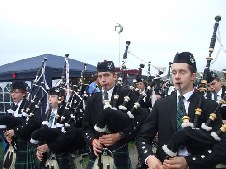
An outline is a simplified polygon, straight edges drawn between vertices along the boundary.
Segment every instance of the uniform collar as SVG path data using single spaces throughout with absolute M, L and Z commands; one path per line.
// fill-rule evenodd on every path
M 191 96 L 194 92 L 194 90 L 193 90 L 189 92 L 188 92 L 183 95 L 186 101 L 188 101 Z M 177 91 L 177 100 L 178 98 L 178 97 L 180 94 L 178 90 Z
M 114 88 L 115 87 L 111 88 L 111 89 L 107 91 L 108 95 L 111 94 L 112 95 Z M 104 90 L 102 88 L 102 93 L 104 93 Z
M 222 94 L 222 88 L 218 91 L 217 96 L 221 96 Z

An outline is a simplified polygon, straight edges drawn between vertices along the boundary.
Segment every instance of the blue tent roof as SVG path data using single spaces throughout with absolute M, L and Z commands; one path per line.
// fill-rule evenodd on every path
M 50 54 L 44 54 L 39 56 L 26 59 L 24 59 L 11 63 L 10 63 L 0 66 L 0 81 L 9 81 L 16 80 L 12 78 L 12 73 L 16 73 L 17 77 L 15 78 L 22 80 L 30 79 L 34 79 L 36 74 L 44 59 L 45 58 L 47 58 L 46 65 L 46 76 L 50 77 L 52 79 L 61 77 L 61 74 L 63 70 L 65 57 L 59 56 L 58 56 Z M 85 63 L 72 59 L 70 59 L 70 55 L 68 60 L 69 62 L 70 73 L 70 77 L 80 77 L 81 71 L 83 70 L 84 64 Z M 85 74 L 91 74 L 95 72 L 96 72 L 96 67 L 92 65 L 88 64 L 87 63 Z

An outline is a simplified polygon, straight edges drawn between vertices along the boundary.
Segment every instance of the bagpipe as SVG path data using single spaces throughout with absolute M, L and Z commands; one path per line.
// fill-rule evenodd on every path
M 202 123 L 201 128 L 198 128 L 199 117 L 201 116 L 202 110 L 201 108 L 203 99 L 206 99 L 202 96 L 199 97 L 201 97 L 199 101 L 198 105 L 195 111 L 194 123 L 192 123 L 188 120 L 190 120 L 188 116 L 184 116 L 182 119 L 184 123 L 181 124 L 183 129 L 174 134 L 171 138 L 167 144 L 162 147 L 164 151 L 167 155 L 168 157 L 172 157 L 177 156 L 178 150 L 179 152 L 180 147 L 186 147 L 187 151 L 192 155 L 195 155 L 205 151 L 205 150 L 210 149 L 212 148 L 214 144 L 221 140 L 221 134 L 225 132 L 226 132 L 226 126 L 224 123 L 222 126 L 217 132 L 211 132 L 212 128 L 212 125 L 217 116 L 217 114 L 220 110 L 221 105 L 226 103 L 226 92 L 224 96 L 222 99 L 213 112 L 213 113 L 210 114 L 209 118 L 206 123 Z
M 46 82 L 44 81 L 45 79 L 44 75 L 45 71 L 46 57 L 38 71 L 35 79 L 33 83 L 30 91 L 28 94 L 28 96 L 24 96 L 23 100 L 23 104 L 20 105 L 23 106 L 21 110 L 22 113 L 16 117 L 13 116 L 14 112 L 16 111 L 17 107 L 14 105 L 7 111 L 5 115 L 0 118 L 0 124 L 2 128 L 6 128 L 6 130 L 8 130 L 16 127 L 24 122 L 29 121 L 34 116 L 36 111 L 39 109 L 42 102 L 47 93 L 45 87 L 43 86 Z M 41 81 L 41 77 L 43 77 L 43 81 Z M 28 91 L 28 87 L 27 85 L 27 89 Z M 43 92 L 44 94 L 41 93 Z
M 73 126 L 77 128 L 81 128 L 82 126 L 82 121 L 84 113 L 85 105 L 86 107 L 86 102 L 89 96 L 87 93 L 85 83 L 84 84 L 85 79 L 84 74 L 86 70 L 87 63 L 84 63 L 84 64 L 83 68 L 81 72 L 81 76 L 79 82 L 79 86 L 73 85 L 73 87 L 71 91 L 71 95 L 66 105 L 65 110 L 69 112 L 69 119 L 68 117 L 65 121 L 64 119 L 64 124 L 65 128 L 70 128 L 68 127 Z
M 43 100 L 47 92 L 43 85 L 45 82 L 45 81 L 40 82 L 40 77 L 44 76 L 45 68 L 45 63 L 47 59 L 45 58 L 43 62 L 42 61 L 42 65 L 39 69 L 33 84 L 30 92 L 28 95 L 28 97 L 24 96 L 23 102 L 23 108 L 21 109 L 22 115 L 21 113 L 18 117 L 14 117 L 12 114 L 16 111 L 15 106 L 14 106 L 8 110 L 6 114 L 2 117 L 0 119 L 0 125 L 1 125 L 5 126 L 6 130 L 8 130 L 16 127 L 24 122 L 31 120 L 34 116 L 36 111 L 40 108 L 41 103 Z M 42 92 L 44 92 L 45 93 L 40 96 L 42 97 L 38 97 L 38 95 Z M 31 100 L 29 99 L 30 97 L 31 94 Z M 38 82 L 39 82 L 41 83 L 39 85 Z
M 69 69 L 68 58 L 69 54 L 65 54 L 65 58 L 64 67 L 62 72 L 61 79 L 58 83 L 59 83 L 59 85 L 51 89 L 52 90 L 54 91 L 52 92 L 58 96 L 58 102 L 57 100 L 58 105 L 57 112 L 55 116 L 55 120 L 53 125 L 49 123 L 49 121 L 51 114 L 51 107 L 46 113 L 46 119 L 42 122 L 42 126 L 38 129 L 32 133 L 30 142 L 34 144 L 39 144 L 50 143 L 53 141 L 62 134 L 65 130 L 64 126 L 64 122 L 68 117 L 68 112 L 66 108 L 66 96 L 67 98 L 65 91 L 69 92 L 68 86 L 66 85 L 69 85 L 68 82 L 67 78 L 69 78 Z M 73 92 L 71 92 L 72 94 L 69 98 L 68 100 L 72 101 L 73 100 L 72 96 Z M 69 110 L 71 105 L 67 105 L 67 107 Z
M 27 124 L 30 123 L 34 123 L 34 122 L 38 124 L 38 120 L 33 118 L 38 115 L 36 115 L 36 114 L 40 107 L 41 103 L 43 100 L 46 94 L 46 90 L 44 86 L 42 85 L 46 83 L 45 78 L 45 70 L 46 58 L 44 58 L 44 59 L 41 66 L 38 70 L 35 80 L 33 81 L 33 85 L 27 97 L 25 93 L 25 95 L 23 100 L 21 104 L 21 106 L 23 106 L 21 110 L 22 113 L 16 116 L 14 116 L 14 114 L 18 106 L 12 106 L 4 116 L 0 118 L 0 124 L 1 126 L 5 126 L 4 130 L 8 130 L 12 129 L 19 128 L 20 132 L 19 133 L 18 132 L 16 137 L 24 137 L 26 138 L 28 134 L 26 130 L 26 126 L 19 126 L 25 123 Z M 15 165 L 17 147 L 16 144 L 16 138 L 12 137 L 12 140 L 9 144 L 8 150 L 6 152 L 4 156 L 3 164 L 3 168 L 5 169 L 10 168 L 14 168 L 14 163 Z M 8 132 L 4 132 L 5 137 L 8 137 L 6 133 Z M 26 91 L 28 90 L 27 88 Z
M 31 136 L 31 143 L 36 144 L 52 143 L 54 141 L 61 135 L 67 133 L 65 132 L 70 132 L 72 126 L 73 127 L 79 127 L 83 116 L 81 112 L 81 108 L 82 99 L 78 94 L 78 93 L 73 90 L 72 89 L 68 102 L 66 103 L 63 101 L 59 99 L 61 99 L 60 95 L 58 96 L 59 102 L 55 121 L 53 125 L 51 125 L 48 121 L 49 117 L 48 115 L 46 120 L 42 122 L 42 127 L 33 132 Z M 50 109 L 49 111 L 48 110 L 49 114 L 51 113 Z
M 123 55 L 122 65 L 121 66 L 120 70 L 119 77 L 121 77 L 122 86 L 123 84 L 126 88 L 128 85 L 126 70 L 126 63 L 127 57 L 129 46 L 131 43 L 131 41 L 126 41 L 126 46 L 125 51 Z
M 139 96 L 140 94 L 142 95 L 145 91 L 145 95 L 144 97 L 141 101 L 140 104 L 142 108 L 145 108 L 150 109 L 152 106 L 152 102 L 151 100 L 152 96 L 152 92 L 151 87 L 147 78 L 144 78 L 146 77 L 142 75 L 143 69 L 145 66 L 145 65 L 141 63 L 139 66 L 138 70 L 139 70 L 135 77 L 135 79 L 133 81 L 135 89 L 134 89 L 136 94 Z M 150 69 L 150 65 L 148 65 L 148 70 Z
M 151 89 L 149 87 L 145 92 L 141 93 L 138 99 L 131 108 L 130 110 L 127 108 L 130 103 L 134 91 L 134 87 L 131 86 L 126 96 L 124 96 L 124 100 L 123 100 L 122 104 L 117 107 L 116 104 L 119 97 L 118 91 L 121 86 L 121 82 L 120 82 L 115 86 L 116 88 L 116 92 L 113 96 L 112 105 L 110 103 L 112 102 L 108 99 L 107 92 L 108 91 L 104 91 L 104 96 L 103 105 L 104 103 L 103 109 L 99 115 L 98 116 L 98 121 L 96 125 L 94 127 L 95 130 L 101 133 L 114 133 L 122 131 L 125 128 L 131 123 L 132 119 L 136 117 L 139 121 L 141 123 L 145 120 L 146 116 L 140 112 L 135 111 L 140 107 L 140 103 L 142 99 L 146 96 L 146 92 Z
M 65 54 L 65 60 L 64 67 L 59 85 L 54 87 L 54 92 L 58 97 L 58 106 L 56 114 L 54 123 L 50 123 L 50 116 L 51 111 L 50 110 L 47 112 L 46 119 L 42 123 L 42 127 L 38 129 L 32 133 L 30 142 L 37 145 L 47 144 L 52 143 L 57 140 L 60 136 L 66 137 L 70 137 L 70 143 L 65 146 L 71 147 L 71 149 L 67 148 L 67 150 L 57 149 L 56 152 L 51 152 L 47 154 L 45 153 L 42 161 L 42 165 L 46 167 L 58 168 L 59 167 L 56 161 L 56 156 L 62 153 L 74 151 L 74 145 L 78 144 L 81 146 L 76 148 L 80 148 L 85 146 L 82 140 L 81 142 L 82 137 L 82 133 L 79 127 L 81 125 L 83 114 L 83 98 L 81 95 L 81 87 L 76 85 L 70 86 L 68 89 L 67 85 L 69 85 L 67 78 L 69 78 L 68 72 L 69 72 L 68 54 Z M 69 93 L 68 99 L 65 99 L 66 96 L 65 91 Z M 85 68 L 85 64 L 84 69 L 82 75 L 83 75 Z M 80 85 L 82 84 L 80 80 Z
M 66 99 L 72 101 L 73 99 L 71 94 L 70 96 L 69 83 L 69 67 L 68 58 L 69 54 L 65 54 L 65 60 L 63 70 L 62 72 L 60 81 L 56 84 L 56 86 L 52 88 L 48 91 L 51 96 L 51 94 L 59 96 L 58 97 L 58 102 L 57 100 L 58 105 L 56 114 L 52 114 L 51 107 L 46 111 L 46 116 L 40 128 L 34 131 L 31 135 L 30 143 L 37 145 L 41 145 L 51 143 L 54 141 L 65 132 L 66 132 L 64 126 L 64 121 L 67 120 L 68 116 L 68 112 L 66 108 Z M 56 154 L 50 151 L 51 152 L 45 153 L 43 154 L 43 158 L 41 162 L 41 166 L 48 169 L 58 169 L 59 165 L 56 159 Z M 68 107 L 70 110 L 70 105 L 67 105 L 67 109 Z
M 164 88 L 165 88 L 163 91 L 164 96 L 168 96 L 172 94 L 175 90 L 175 88 L 172 82 L 171 77 L 172 64 L 174 63 L 170 62 L 169 61 L 168 73 L 167 74 L 167 78 L 165 82 Z
M 152 106 L 154 106 L 155 102 L 158 98 L 157 95 L 163 97 L 164 97 L 163 86 L 162 87 L 163 81 L 161 77 L 161 76 L 165 71 L 165 67 L 159 67 L 152 65 L 157 71 L 158 69 L 158 73 L 154 78 L 150 79 L 150 86 L 152 90 L 152 96 L 151 98 Z M 148 63 L 151 65 L 151 62 Z
M 177 156 L 178 151 L 180 147 L 186 147 L 188 152 L 192 155 L 200 154 L 207 150 L 208 150 L 208 154 L 212 152 L 211 148 L 221 140 L 221 138 L 222 134 L 226 132 L 226 125 L 223 124 L 217 132 L 212 131 L 211 133 L 213 123 L 219 113 L 221 105 L 226 103 L 225 98 L 226 100 L 226 93 L 220 102 L 216 107 L 213 113 L 210 114 L 209 118 L 206 123 L 202 123 L 201 127 L 200 129 L 198 125 L 200 117 L 202 113 L 202 106 L 204 99 L 205 101 L 204 94 L 207 90 L 207 86 L 206 88 L 208 74 L 211 60 L 212 60 L 211 55 L 213 51 L 215 45 L 216 39 L 216 32 L 221 19 L 220 15 L 215 17 L 216 22 L 214 27 L 214 31 L 211 40 L 209 51 L 209 57 L 207 57 L 207 64 L 205 70 L 204 69 L 203 79 L 202 79 L 197 92 L 199 92 L 199 100 L 197 108 L 196 107 L 195 112 L 194 123 L 190 122 L 190 120 L 188 116 L 184 116 L 182 119 L 183 121 L 182 125 L 181 125 L 183 129 L 174 134 L 166 145 L 163 145 L 162 149 L 163 149 L 166 154 L 166 156 L 171 157 Z M 203 157 L 201 158 L 205 158 L 204 154 Z

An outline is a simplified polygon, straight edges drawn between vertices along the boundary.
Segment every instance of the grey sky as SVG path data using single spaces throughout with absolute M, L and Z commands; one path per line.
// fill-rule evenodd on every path
M 33 57 L 47 53 L 62 56 L 66 53 L 70 54 L 70 58 L 82 61 L 94 65 L 105 59 L 114 61 L 117 66 L 121 63 L 127 40 L 131 41 L 127 62 L 127 67 L 132 68 L 138 68 L 140 63 L 146 63 L 145 72 L 147 69 L 147 62 L 151 61 L 152 65 L 164 67 L 168 68 L 168 64 L 177 52 L 189 51 L 193 53 L 196 59 L 198 70 L 203 71 L 206 64 L 206 59 L 215 21 L 214 19 L 217 14 L 222 17 L 219 28 L 222 44 L 226 46 L 226 0 L 160 0 L 156 1 L 152 0 L 142 0 L 138 1 L 132 0 L 55 0 L 8 0 L 6 1 L 0 0 L 0 44 L 1 48 L 0 53 L 0 65 L 31 57 Z M 226 55 L 222 49 L 215 63 L 211 65 L 212 69 L 220 70 L 226 67 Z M 115 29 L 116 23 L 120 23 L 125 29 L 120 34 L 120 46 L 119 43 L 119 36 Z M 215 50 L 212 56 L 214 59 L 220 46 L 220 45 L 216 42 Z M 157 71 L 152 66 L 151 73 L 156 75 Z

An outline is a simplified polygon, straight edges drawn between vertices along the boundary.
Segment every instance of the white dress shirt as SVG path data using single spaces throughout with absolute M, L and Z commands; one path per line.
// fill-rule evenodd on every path
M 108 100 L 111 100 L 112 95 L 114 88 L 115 87 L 111 88 L 111 89 L 107 91 L 108 95 Z M 102 90 L 102 95 L 104 101 L 104 90 Z
M 191 91 L 183 95 L 184 97 L 184 101 L 183 99 L 184 103 L 185 109 L 186 111 L 187 116 L 188 114 L 188 110 L 190 102 L 189 99 L 194 92 L 195 91 Z M 188 156 L 189 154 L 186 148 L 182 149 L 184 150 L 179 149 L 178 154 L 180 156 Z M 178 90 L 177 93 L 177 104 L 179 100 L 179 98 L 178 100 L 179 94 Z
M 18 106 L 16 110 L 15 109 L 14 117 L 23 117 L 21 116 L 23 115 L 18 113 L 20 108 L 20 106 L 23 100 L 22 100 L 18 103 L 13 103 Z
M 220 99 L 221 100 L 222 91 L 222 87 L 219 92 L 218 90 L 217 97 L 216 103 L 217 102 L 218 104 Z M 214 100 L 214 94 L 212 92 L 211 99 Z

